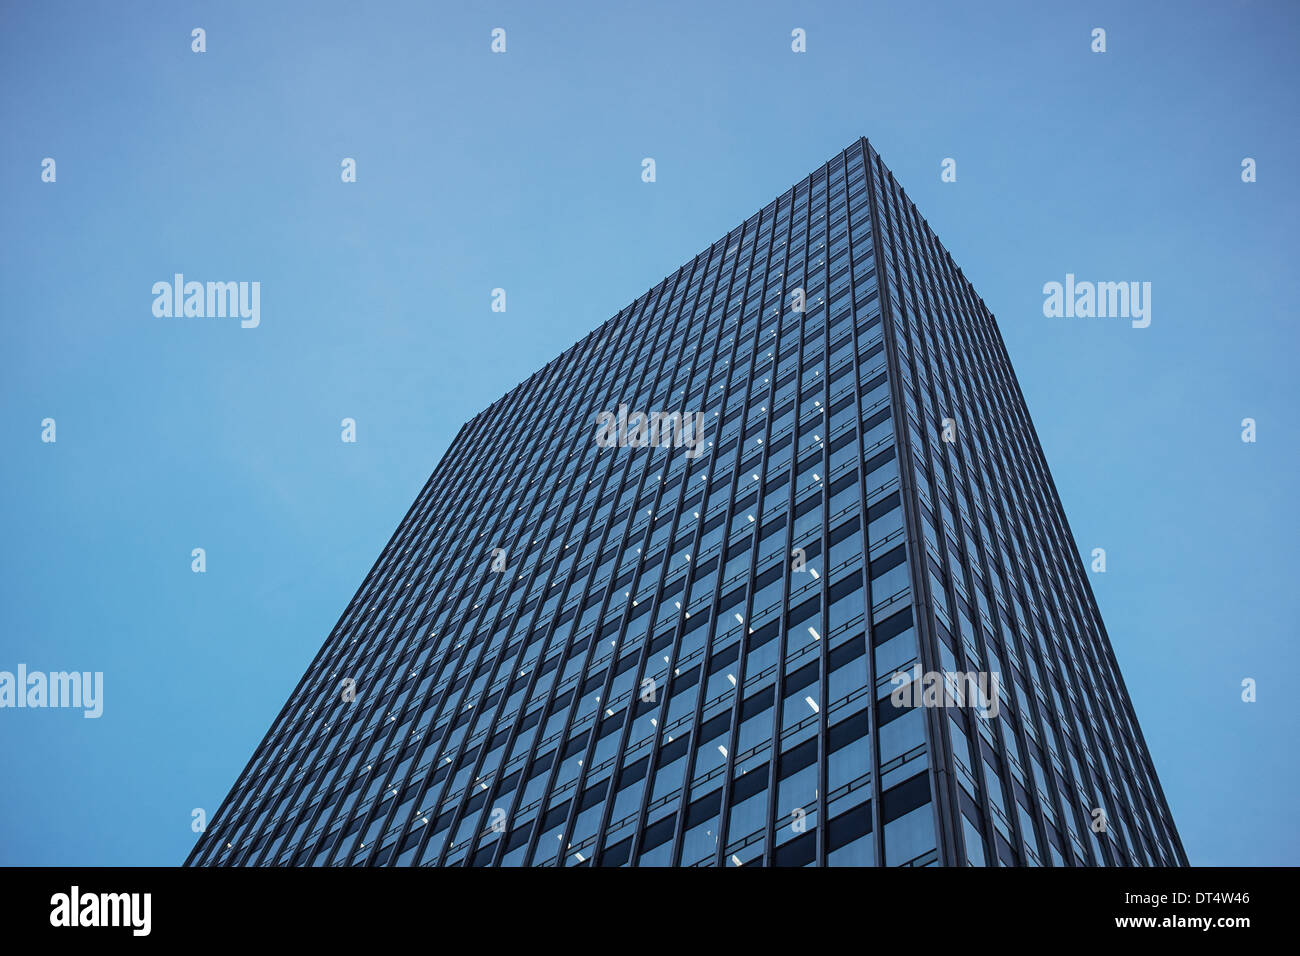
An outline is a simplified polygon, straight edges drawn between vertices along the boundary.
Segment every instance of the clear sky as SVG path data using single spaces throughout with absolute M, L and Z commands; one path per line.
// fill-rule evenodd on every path
M 179 864 L 193 844 L 192 809 L 213 813 L 461 424 L 860 135 L 867 135 L 997 317 L 1081 552 L 1106 548 L 1108 570 L 1092 580 L 1129 692 L 1192 863 L 1297 864 L 1297 545 L 1296 114 L 1300 7 L 1292 3 L 813 3 L 239 3 L 8 2 L 0 12 L 0 669 L 103 671 L 103 717 L 65 710 L 0 710 L 0 864 Z M 1070 273 L 1081 279 L 1152 282 L 1152 323 L 1044 317 L 1042 285 Z M 261 282 L 261 321 L 155 318 L 151 286 L 180 272 L 192 279 Z M 492 28 L 507 30 L 507 53 L 490 52 Z M 340 441 L 342 418 L 357 420 L 357 443 Z M 341 183 L 342 158 L 356 159 L 357 183 Z M 507 289 L 507 312 L 489 310 L 494 287 Z M 1241 181 L 1242 158 L 1256 159 L 1258 182 Z M 793 28 L 807 30 L 807 53 L 791 52 Z M 656 159 L 657 182 L 641 182 L 642 158 Z M 940 182 L 941 161 L 956 159 L 957 182 Z M 1106 53 L 1090 51 L 1093 27 L 1106 29 Z M 193 28 L 206 29 L 206 53 L 191 52 Z M 1257 420 L 1257 442 L 1240 440 L 1245 417 Z M 1257 681 L 1257 702 L 1241 701 L 1243 678 Z M 206 549 L 207 572 L 190 571 L 196 547 Z M 44 418 L 56 420 L 56 443 L 41 442 Z M 56 182 L 42 182 L 43 158 L 55 159 Z

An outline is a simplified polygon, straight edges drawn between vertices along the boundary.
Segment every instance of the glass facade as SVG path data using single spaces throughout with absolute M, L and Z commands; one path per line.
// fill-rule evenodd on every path
M 865 140 L 858 141 L 470 421 L 460 431 L 191 854 L 189 865 L 1183 865 L 1187 863 L 994 319 Z M 997 675 L 981 706 L 937 706 L 919 691 L 930 673 Z M 665 426 L 660 443 L 640 448 L 632 422 L 658 411 L 704 423 L 695 449 Z M 598 441 L 601 412 L 620 412 L 620 443 Z

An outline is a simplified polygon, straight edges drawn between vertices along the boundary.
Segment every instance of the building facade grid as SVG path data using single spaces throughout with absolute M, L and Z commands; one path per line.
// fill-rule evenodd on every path
M 190 865 L 1177 865 L 1186 861 L 994 318 L 866 141 L 858 141 L 463 426 L 191 854 Z M 618 408 L 704 413 L 704 453 L 692 459 L 681 447 L 601 448 L 592 436 L 595 413 Z M 984 718 L 970 708 L 896 707 L 894 674 L 916 670 L 997 672 L 998 715 Z

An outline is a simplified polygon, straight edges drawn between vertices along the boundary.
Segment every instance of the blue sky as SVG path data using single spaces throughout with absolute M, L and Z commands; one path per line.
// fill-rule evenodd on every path
M 1080 549 L 1106 548 L 1109 568 L 1092 583 L 1188 855 L 1195 864 L 1297 864 L 1297 717 L 1286 695 L 1297 666 L 1295 219 L 1298 10 L 1289 3 L 964 4 L 948 3 L 363 4 L 145 3 L 117 6 L 31 1 L 0 8 L 0 488 L 0 669 L 103 671 L 105 712 L 0 710 L 0 864 L 179 864 L 193 844 L 192 808 L 216 808 L 461 424 L 858 136 L 870 139 L 997 317 Z M 1042 285 L 1065 277 L 1152 282 L 1152 325 L 1138 331 L 1122 320 L 1044 318 Z M 179 271 L 193 279 L 260 281 L 262 323 L 153 317 L 151 286 Z M 488 51 L 492 27 L 507 29 L 507 54 Z M 341 158 L 357 159 L 357 183 L 340 183 Z M 489 311 L 492 288 L 507 288 L 508 312 Z M 808 53 L 790 52 L 792 28 L 807 30 Z M 358 443 L 340 442 L 342 418 L 357 420 Z M 1107 29 L 1107 53 L 1090 52 L 1092 28 Z M 207 573 L 190 572 L 192 548 L 207 549 Z M 1257 443 L 1240 441 L 1242 418 L 1258 421 Z M 1241 182 L 1242 158 L 1258 161 L 1258 182 Z M 1258 701 L 1241 702 L 1242 678 L 1258 681 Z M 939 181 L 943 158 L 957 160 L 957 182 Z M 207 30 L 207 52 L 191 52 L 192 28 Z M 39 440 L 44 418 L 57 420 L 57 443 Z M 56 159 L 57 182 L 41 182 L 42 158 Z M 657 160 L 657 183 L 639 178 L 645 156 Z

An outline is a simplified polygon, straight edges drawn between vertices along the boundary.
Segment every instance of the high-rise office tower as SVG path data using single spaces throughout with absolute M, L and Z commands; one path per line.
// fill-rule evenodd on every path
M 463 426 L 190 856 L 190 864 L 397 865 L 1171 865 L 1187 863 L 994 319 L 865 140 L 857 141 Z

